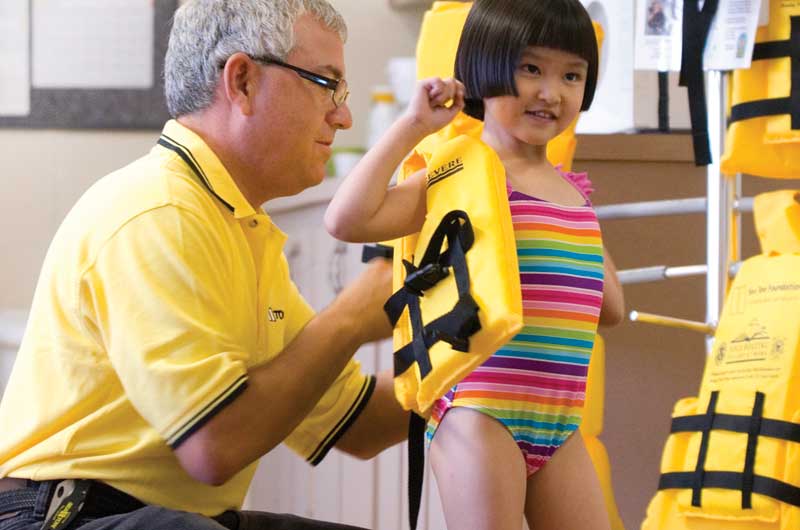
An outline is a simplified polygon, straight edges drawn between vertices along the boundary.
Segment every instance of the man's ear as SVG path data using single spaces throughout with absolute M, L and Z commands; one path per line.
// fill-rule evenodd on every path
M 243 115 L 250 116 L 253 111 L 253 101 L 259 73 L 256 63 L 242 52 L 237 52 L 227 60 L 220 79 L 224 95 L 230 105 L 237 107 Z

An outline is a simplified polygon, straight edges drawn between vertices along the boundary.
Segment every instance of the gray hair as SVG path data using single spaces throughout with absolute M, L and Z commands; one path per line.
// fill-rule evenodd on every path
M 283 61 L 294 46 L 294 24 L 301 15 L 309 13 L 326 27 L 338 33 L 344 43 L 347 36 L 346 25 L 341 15 L 325 0 L 190 0 L 178 9 L 175 14 L 164 65 L 165 91 L 168 110 L 172 117 L 182 116 L 207 108 L 213 101 L 215 88 L 225 61 L 234 53 L 243 52 L 250 56 L 270 56 Z

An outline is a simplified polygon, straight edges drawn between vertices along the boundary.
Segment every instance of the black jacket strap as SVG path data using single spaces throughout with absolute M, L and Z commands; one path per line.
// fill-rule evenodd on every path
M 753 492 L 770 497 L 779 501 L 793 506 L 800 507 L 800 488 L 772 478 L 754 475 L 753 480 Z M 741 490 L 743 476 L 742 472 L 722 471 L 705 471 L 703 479 L 703 487 L 734 490 Z M 673 489 L 685 489 L 692 488 L 695 480 L 694 472 L 671 472 L 660 475 L 658 490 Z
M 760 431 L 764 405 L 765 394 L 761 392 L 756 392 L 756 394 L 748 431 L 748 437 L 742 483 L 742 499 L 741 503 L 742 509 L 752 509 L 752 496 L 754 480 L 754 471 L 756 451 Z
M 762 418 L 759 424 L 760 428 L 759 435 L 773 438 L 786 440 L 791 442 L 800 443 L 800 425 L 788 421 L 766 418 Z M 716 413 L 713 428 L 717 430 L 724 430 L 733 432 L 750 433 L 751 416 L 743 415 L 737 415 Z M 671 429 L 671 433 L 701 431 L 706 420 L 706 415 L 673 417 Z
M 701 506 L 701 501 L 703 482 L 705 470 L 705 461 L 707 456 L 710 434 L 713 427 L 715 411 L 719 392 L 715 391 L 711 395 L 704 422 L 702 429 L 702 437 L 697 460 L 692 487 L 692 506 Z
M 445 215 L 433 234 L 418 267 L 404 260 L 407 275 L 403 287 L 393 294 L 383 308 L 394 325 L 407 307 L 411 321 L 412 341 L 394 353 L 395 376 L 402 374 L 417 362 L 422 379 L 432 371 L 429 348 L 439 341 L 447 341 L 456 351 L 469 351 L 469 337 L 481 328 L 478 316 L 479 307 L 470 294 L 470 281 L 465 252 L 474 244 L 474 233 L 468 216 L 464 211 L 454 210 Z M 452 269 L 459 297 L 453 309 L 427 325 L 423 323 L 420 306 L 420 299 L 428 289 L 432 288 L 449 275 Z M 447 250 L 441 250 L 446 239 Z
M 415 530 L 417 525 L 419 512 L 421 504 L 422 489 L 424 477 L 424 465 L 425 461 L 424 446 L 424 440 L 426 425 L 426 420 L 412 412 L 410 415 L 408 445 L 408 450 L 409 472 L 408 476 L 409 524 L 411 530 Z
M 732 105 L 728 124 L 754 118 L 789 114 L 791 118 L 791 130 L 800 130 L 800 16 L 792 16 L 790 20 L 790 38 L 783 41 L 772 41 L 756 43 L 754 49 L 752 57 L 754 61 L 790 57 L 789 96 L 781 98 L 770 98 L 744 102 Z
M 711 164 L 710 142 L 708 132 L 707 109 L 703 69 L 703 55 L 712 20 L 718 8 L 718 0 L 706 0 L 700 10 L 698 0 L 685 0 L 683 6 L 683 15 L 682 58 L 679 85 L 687 87 L 689 100 L 693 144 L 695 156 L 695 165 L 700 166 Z
M 800 425 L 787 421 L 764 418 L 763 413 L 766 397 L 763 392 L 756 392 L 752 411 L 749 416 L 743 415 L 721 414 L 715 412 L 719 391 L 714 391 L 711 396 L 706 414 L 680 417 L 675 417 L 672 422 L 671 433 L 692 432 L 702 432 L 702 438 L 695 471 L 665 473 L 660 476 L 659 489 L 693 489 L 692 506 L 701 506 L 701 497 L 699 492 L 704 488 L 721 488 L 741 491 L 741 509 L 752 509 L 752 493 L 769 496 L 782 502 L 800 507 L 800 488 L 776 479 L 755 474 L 755 463 L 759 436 L 766 436 L 800 444 Z M 711 430 L 722 430 L 747 434 L 747 443 L 742 471 L 710 471 L 705 469 L 705 462 L 708 451 L 708 438 Z

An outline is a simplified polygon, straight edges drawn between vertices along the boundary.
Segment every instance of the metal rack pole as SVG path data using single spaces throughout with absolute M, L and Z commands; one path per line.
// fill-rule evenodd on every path
M 675 266 L 661 265 L 630 269 L 619 270 L 618 275 L 620 282 L 624 285 L 628 284 L 652 282 L 675 278 L 706 275 L 708 267 L 707 264 L 699 264 L 695 265 Z M 729 278 L 735 277 L 741 265 L 740 261 L 731 263 L 728 273 Z
M 706 322 L 713 328 L 718 321 L 728 284 L 728 274 L 731 248 L 732 216 L 734 197 L 734 184 L 731 179 L 722 175 L 720 163 L 723 150 L 723 134 L 725 130 L 724 79 L 722 72 L 718 71 L 706 72 L 708 120 L 712 163 L 707 166 L 707 195 L 708 201 L 707 218 L 707 245 Z M 710 354 L 714 338 L 708 337 L 706 341 L 706 351 Z
M 706 197 L 693 197 L 695 198 L 661 200 L 607 205 L 595 207 L 598 218 L 602 220 L 634 218 L 668 215 L 702 213 L 706 212 L 708 202 Z M 751 212 L 753 207 L 753 197 L 741 198 L 737 197 L 732 206 L 736 212 Z

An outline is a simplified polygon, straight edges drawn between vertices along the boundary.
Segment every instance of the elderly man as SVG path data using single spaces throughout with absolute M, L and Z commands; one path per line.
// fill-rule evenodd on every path
M 393 398 L 390 374 L 364 375 L 351 357 L 360 344 L 389 335 L 390 327 L 381 307 L 389 293 L 390 266 L 374 263 L 326 309 L 315 316 L 290 279 L 282 248 L 285 237 L 259 206 L 270 198 L 292 195 L 321 182 L 336 132 L 351 126 L 343 59 L 344 20 L 325 0 L 192 0 L 176 12 L 165 68 L 167 102 L 172 116 L 150 154 L 99 180 L 76 204 L 54 237 L 42 269 L 27 330 L 0 412 L 0 529 L 99 529 L 344 528 L 287 516 L 239 512 L 258 459 L 283 441 L 313 464 L 319 462 L 332 446 L 364 459 L 405 438 L 407 417 Z

